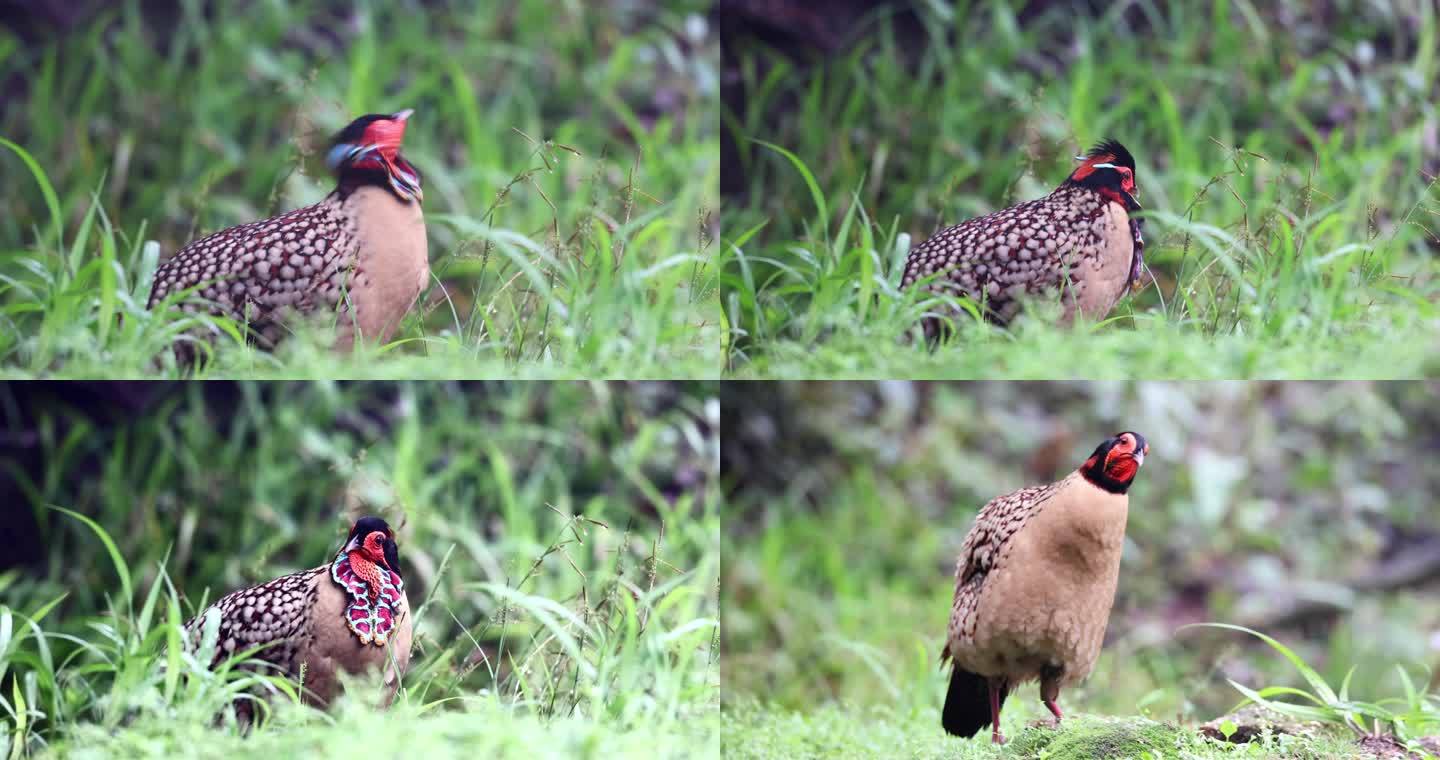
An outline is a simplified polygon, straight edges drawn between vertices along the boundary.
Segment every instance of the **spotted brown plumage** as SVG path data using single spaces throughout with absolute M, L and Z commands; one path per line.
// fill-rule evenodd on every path
M 1058 722 L 1062 715 L 1057 703 L 1060 688 L 1088 677 L 1098 657 L 1114 598 L 1128 510 L 1128 490 L 1149 449 L 1143 435 L 1125 431 L 1101 443 L 1079 469 L 1053 484 L 1026 488 L 992 500 L 981 509 L 960 550 L 946 644 L 940 659 L 952 661 L 951 678 L 942 713 L 942 727 L 952 735 L 973 736 L 989 723 L 995 744 L 1005 741 L 999 730 L 999 713 L 1010 690 L 1025 681 L 1039 679 L 1041 698 Z
M 925 286 L 930 292 L 968 298 L 982 307 L 986 318 L 1004 325 L 1018 314 L 1024 298 L 1060 294 L 1063 321 L 1070 322 L 1078 312 L 1093 320 L 1104 317 L 1140 277 L 1144 244 L 1139 221 L 1129 215 L 1140 207 L 1135 198 L 1134 161 L 1127 149 L 1112 139 L 1094 147 L 1067 179 L 1049 195 L 943 229 L 908 253 L 901 286 L 909 288 L 932 276 Z M 932 338 L 941 332 L 942 320 L 934 317 L 924 320 L 925 333 Z
M 335 137 L 327 162 L 337 175 L 337 188 L 318 203 L 272 218 L 225 229 L 188 244 L 157 269 L 147 307 L 151 308 L 172 295 L 195 287 L 194 297 L 182 301 L 179 307 L 190 313 L 206 312 L 227 316 L 247 326 L 253 339 L 262 347 L 272 348 L 290 328 L 289 321 L 297 315 L 325 314 L 338 325 L 337 348 L 350 347 L 357 331 L 367 340 L 388 341 L 430 279 L 419 172 L 398 153 L 410 111 L 388 115 L 368 115 L 356 120 Z
M 262 647 L 254 657 L 270 666 L 269 672 L 300 680 L 302 667 L 305 701 L 324 706 L 338 694 L 340 671 L 353 674 L 383 669 L 386 703 L 393 696 L 409 663 L 412 625 L 392 529 L 381 518 L 364 517 L 353 525 L 346 543 L 327 564 L 230 593 L 186 623 L 187 643 L 193 650 L 202 644 L 207 617 L 218 617 L 217 637 L 211 667 L 254 647 Z M 236 703 L 237 713 L 244 719 L 251 717 L 251 703 L 243 700 Z

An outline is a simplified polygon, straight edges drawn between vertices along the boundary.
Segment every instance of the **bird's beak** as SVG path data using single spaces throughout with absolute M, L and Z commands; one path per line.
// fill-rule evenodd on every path
M 350 539 L 342 550 L 342 552 L 347 554 L 353 551 L 359 550 L 361 548 L 360 537 L 358 534 Z
M 405 121 L 414 113 L 414 109 L 404 109 L 404 110 L 394 113 L 391 118 L 396 121 Z
M 1135 452 L 1134 457 L 1136 461 L 1137 467 L 1142 466 L 1145 457 L 1148 453 L 1149 449 L 1148 442 L 1142 450 Z

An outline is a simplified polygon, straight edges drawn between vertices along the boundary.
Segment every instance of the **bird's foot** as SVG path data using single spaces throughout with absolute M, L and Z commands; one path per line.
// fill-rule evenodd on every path
M 992 734 L 992 744 L 1001 745 L 1005 744 L 1008 741 L 1006 737 L 998 731 L 994 731 Z

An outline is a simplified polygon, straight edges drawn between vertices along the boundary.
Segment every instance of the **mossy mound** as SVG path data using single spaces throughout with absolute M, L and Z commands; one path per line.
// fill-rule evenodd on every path
M 1059 729 L 1047 726 L 1031 726 L 1012 739 L 1008 749 L 1018 757 L 1038 757 L 1042 755 L 1048 760 L 1091 760 L 1095 758 L 1134 759 L 1179 757 L 1178 748 L 1189 738 L 1182 735 L 1182 729 L 1174 725 L 1141 718 L 1107 718 L 1092 716 L 1077 716 L 1065 720 Z
M 1233 743 L 1248 743 L 1266 734 L 1286 734 L 1310 738 L 1337 734 L 1335 729 L 1316 721 L 1303 721 L 1269 709 L 1261 705 L 1251 704 L 1201 725 L 1199 729 L 1200 733 L 1213 739 Z

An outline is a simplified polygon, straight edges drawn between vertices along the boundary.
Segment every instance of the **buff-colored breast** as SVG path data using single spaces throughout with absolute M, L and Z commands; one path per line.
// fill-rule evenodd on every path
M 376 186 L 361 186 L 344 201 L 350 216 L 355 219 L 360 243 L 354 272 L 348 283 L 349 299 L 354 308 L 352 315 L 342 315 L 337 348 L 349 348 L 353 343 L 356 327 L 366 341 L 382 343 L 391 339 L 400 323 L 429 282 L 428 247 L 422 210 L 418 202 L 400 200 L 387 189 Z
M 1127 292 L 1134 252 L 1134 242 L 1130 228 L 1128 212 L 1118 203 L 1108 202 L 1103 205 L 1101 214 L 1089 223 L 1093 225 L 1094 237 L 1100 242 L 1098 250 L 1093 257 L 1081 261 L 1072 277 L 1073 282 L 1067 292 L 1064 320 L 1070 322 L 1078 312 L 1093 321 L 1103 319 Z
M 950 653 L 962 668 L 986 676 L 1005 676 L 1013 683 L 1038 677 L 1043 666 L 1063 668 L 1062 686 L 1087 677 L 1099 654 L 1116 589 L 1127 514 L 1128 496 L 1107 493 L 1075 474 L 1032 516 L 1008 543 L 978 594 L 973 633 L 966 641 L 951 640 Z
M 326 572 L 317 575 L 317 591 L 315 607 L 311 615 L 306 647 L 300 654 L 306 665 L 305 686 L 318 704 L 327 705 L 340 691 L 339 672 L 355 674 L 384 670 L 385 701 L 387 705 L 398 688 L 400 678 L 408 668 L 413 626 L 407 599 L 403 594 L 393 633 L 387 645 L 362 644 L 345 623 L 345 613 L 348 597 Z

